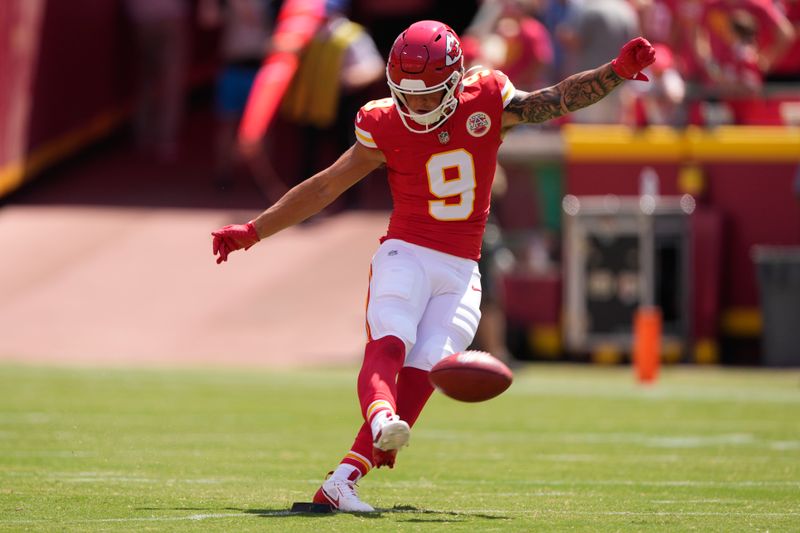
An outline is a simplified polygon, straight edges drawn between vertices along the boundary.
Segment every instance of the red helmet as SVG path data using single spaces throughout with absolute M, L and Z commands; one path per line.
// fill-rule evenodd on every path
M 427 20 L 415 23 L 399 35 L 392 47 L 387 65 L 387 81 L 400 116 L 406 127 L 413 132 L 424 133 L 436 129 L 448 119 L 456 109 L 464 71 L 461 44 L 458 36 L 449 26 L 440 22 Z M 421 114 L 410 110 L 405 99 L 406 95 L 419 95 L 433 93 L 441 90 L 445 91 L 440 105 L 432 111 Z

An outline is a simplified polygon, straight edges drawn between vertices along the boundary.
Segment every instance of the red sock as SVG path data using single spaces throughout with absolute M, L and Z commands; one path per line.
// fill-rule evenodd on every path
M 424 406 L 432 394 L 434 390 L 428 379 L 428 372 L 423 370 L 404 366 L 399 372 L 396 385 L 396 412 L 401 419 L 405 421 L 411 426 L 416 422 Z M 371 429 L 369 424 L 365 422 L 361 427 L 348 454 L 344 458 L 341 463 L 352 465 L 359 470 L 362 476 L 367 474 L 372 467 L 388 466 L 393 468 L 397 451 L 384 452 L 374 447 Z M 361 391 L 361 374 L 359 380 L 359 394 Z M 362 366 L 362 375 L 364 371 Z
M 399 373 L 397 384 L 397 415 L 411 426 L 416 422 L 424 406 L 434 390 L 428 379 L 428 372 L 417 368 L 403 367 Z M 379 468 L 383 466 L 394 467 L 397 454 L 397 450 L 383 451 L 373 446 L 372 451 L 372 460 L 373 466 Z
M 434 390 L 428 379 L 428 372 L 420 369 L 409 367 L 403 367 L 399 373 L 397 384 L 397 413 L 400 418 L 405 421 L 411 426 L 413 426 L 420 414 L 424 406 L 432 394 Z
M 364 360 L 358 377 L 357 388 L 362 414 L 367 422 L 379 411 L 387 409 L 396 410 L 397 383 L 397 377 L 405 358 L 405 345 L 399 338 L 392 336 L 388 336 L 368 342 L 365 348 Z M 378 402 L 379 409 L 374 409 L 375 402 Z M 369 411 L 372 405 L 374 410 Z
M 342 464 L 348 464 L 357 468 L 362 476 L 366 475 L 374 465 L 372 453 L 373 443 L 370 425 L 364 422 L 361 427 L 350 450 L 341 461 Z

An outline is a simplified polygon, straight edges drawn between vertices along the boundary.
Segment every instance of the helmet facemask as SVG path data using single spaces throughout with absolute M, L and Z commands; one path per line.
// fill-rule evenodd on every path
M 398 112 L 406 128 L 415 133 L 425 133 L 433 131 L 443 124 L 455 111 L 458 104 L 457 96 L 463 77 L 463 68 L 454 71 L 443 83 L 427 88 L 422 80 L 404 78 L 398 85 L 390 78 L 387 66 L 387 78 L 389 87 Z M 439 105 L 434 109 L 426 113 L 417 113 L 410 109 L 407 103 L 406 95 L 425 95 L 435 93 L 441 90 L 445 91 Z

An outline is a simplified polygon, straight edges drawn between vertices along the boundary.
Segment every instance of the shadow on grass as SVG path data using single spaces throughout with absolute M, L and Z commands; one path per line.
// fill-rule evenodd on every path
M 325 518 L 340 514 L 351 514 L 362 518 L 379 519 L 388 516 L 412 515 L 408 518 L 404 517 L 403 522 L 430 523 L 463 522 L 465 519 L 476 518 L 491 520 L 508 520 L 509 517 L 496 514 L 475 513 L 468 511 L 447 511 L 426 509 L 408 505 L 397 505 L 391 508 L 385 509 L 380 508 L 371 513 L 348 513 L 328 512 L 324 513 L 304 512 L 294 512 L 284 508 L 260 509 L 229 507 L 222 508 L 192 507 L 137 507 L 136 511 L 189 511 L 213 513 L 223 511 L 231 511 L 258 516 L 264 518 L 274 518 L 309 517 Z
M 385 509 L 378 508 L 374 513 L 346 513 L 364 518 L 379 519 L 387 515 L 422 515 L 403 521 L 420 523 L 429 522 L 435 523 L 448 522 L 459 522 L 469 518 L 478 518 L 492 520 L 509 520 L 506 516 L 481 513 L 474 513 L 467 511 L 448 511 L 424 509 L 408 505 L 397 505 L 391 508 Z M 297 516 L 326 518 L 340 513 L 299 513 L 281 509 L 244 509 L 229 508 L 225 510 L 234 510 L 267 518 L 279 518 Z
M 380 510 L 382 512 L 396 514 L 400 514 L 405 513 L 410 514 L 433 515 L 438 515 L 443 518 L 433 519 L 419 518 L 407 520 L 411 522 L 433 522 L 456 521 L 452 518 L 478 518 L 492 520 L 508 520 L 509 517 L 497 514 L 489 514 L 466 511 L 450 511 L 423 509 L 414 506 L 406 505 L 397 505 L 390 509 Z

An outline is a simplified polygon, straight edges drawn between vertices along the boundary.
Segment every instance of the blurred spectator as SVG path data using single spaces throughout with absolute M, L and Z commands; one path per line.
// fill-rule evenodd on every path
M 754 17 L 746 11 L 741 9 L 735 9 L 728 14 L 727 19 L 729 26 L 729 46 L 717 48 L 713 57 L 706 65 L 704 82 L 706 96 L 714 98 L 731 99 L 751 98 L 760 95 L 763 84 L 763 77 L 759 64 L 759 57 L 757 41 L 758 25 Z
M 700 70 L 694 58 L 694 46 L 696 30 L 700 17 L 704 0 L 629 0 L 637 12 L 642 35 L 653 44 L 663 44 L 670 50 L 672 64 L 687 82 L 694 78 Z
M 198 19 L 201 26 L 207 28 L 220 28 L 220 57 L 221 63 L 215 86 L 215 105 L 217 124 L 214 180 L 218 188 L 228 188 L 232 183 L 237 154 L 236 133 L 253 82 L 267 52 L 272 26 L 271 15 L 268 10 L 268 0 L 200 0 L 198 7 Z M 262 165 L 255 165 L 252 169 L 262 190 L 276 189 L 266 194 L 270 202 L 276 200 L 287 190 L 276 179 L 273 171 L 265 177 Z
M 783 12 L 792 25 L 794 30 L 794 38 L 792 43 L 779 59 L 768 74 L 767 81 L 791 81 L 800 82 L 800 0 L 782 0 L 779 2 Z
M 300 148 L 298 152 L 299 167 L 292 170 L 293 175 L 310 176 L 329 165 L 355 141 L 352 120 L 364 98 L 364 92 L 374 84 L 385 79 L 385 63 L 372 38 L 364 27 L 350 20 L 345 13 L 349 8 L 350 0 L 328 0 L 325 7 L 326 15 L 324 22 L 301 56 L 300 65 L 281 105 L 282 116 L 301 128 Z M 352 200 L 352 196 L 347 196 L 345 200 Z
M 670 48 L 664 44 L 653 44 L 656 51 L 656 61 L 643 71 L 650 79 L 650 83 L 630 84 L 625 87 L 629 106 L 626 122 L 636 126 L 665 125 L 676 127 L 684 125 L 686 120 L 683 106 L 686 93 L 686 82 L 676 67 L 673 54 Z
M 270 40 L 269 50 L 252 83 L 237 133 L 238 149 L 249 165 L 257 182 L 270 204 L 274 203 L 282 193 L 287 190 L 284 182 L 273 169 L 272 162 L 280 162 L 286 159 L 276 143 L 286 137 L 285 132 L 271 136 L 267 134 L 275 122 L 277 109 L 285 96 L 299 65 L 301 55 L 319 29 L 325 17 L 325 0 L 284 0 L 274 16 L 275 23 Z M 270 153 L 280 154 L 271 160 L 268 155 L 268 144 Z M 294 144 L 287 153 L 297 153 Z
M 637 14 L 642 35 L 653 44 L 663 44 L 674 50 L 678 40 L 675 11 L 677 0 L 629 0 Z
M 632 6 L 625 0 L 595 0 L 580 2 L 572 0 L 567 18 L 557 27 L 556 37 L 564 45 L 567 57 L 568 70 L 578 72 L 591 69 L 593 65 L 600 64 L 610 61 L 625 43 L 639 34 L 637 15 Z M 594 105 L 580 110 L 570 115 L 572 121 L 587 123 L 620 123 L 622 119 L 621 91 L 618 91 Z
M 560 40 L 555 37 L 557 28 L 567 17 L 569 10 L 569 0 L 546 0 L 545 5 L 541 14 L 541 19 L 551 37 L 551 43 L 553 50 L 553 68 L 552 76 L 554 80 L 562 79 L 570 74 L 566 69 L 564 47 Z
M 702 88 L 702 97 L 705 101 L 696 106 L 691 121 L 706 125 L 759 123 L 767 118 L 761 97 L 765 74 L 787 47 L 793 31 L 789 22 L 773 5 L 765 0 L 711 0 L 705 5 L 700 19 L 702 24 L 696 40 L 695 51 L 699 66 L 703 66 L 699 78 Z
M 187 65 L 188 61 L 190 8 L 187 0 L 125 0 L 126 11 L 133 26 L 136 42 L 136 65 L 137 83 L 135 125 L 136 138 L 140 148 L 153 152 L 162 160 L 173 160 L 177 155 L 177 138 L 183 117 Z
M 763 73 L 767 73 L 790 46 L 794 37 L 794 31 L 791 23 L 770 0 L 707 0 L 703 6 L 694 49 L 696 57 L 701 65 L 713 64 L 721 58 L 726 58 L 731 55 L 733 49 L 742 46 L 743 32 L 754 30 L 756 34 L 743 37 L 749 41 L 747 45 L 755 52 L 757 68 Z M 739 27 L 743 25 L 747 25 L 746 30 Z
M 663 0 L 664 4 L 668 7 L 673 19 L 673 30 L 672 37 L 673 41 L 669 43 L 674 53 L 674 59 L 676 67 L 688 82 L 694 80 L 702 69 L 702 65 L 698 61 L 694 52 L 697 30 L 700 20 L 705 0 Z
M 543 7 L 543 0 L 484 0 L 473 22 L 467 30 L 463 43 L 466 63 L 502 70 L 516 86 L 530 90 L 534 90 L 548 85 L 552 78 L 553 54 L 550 35 L 544 25 L 535 18 Z
M 319 30 L 303 53 L 298 71 L 283 102 L 282 111 L 297 123 L 312 125 L 323 130 L 333 125 L 337 117 L 340 99 L 366 87 L 383 78 L 385 64 L 371 37 L 364 27 L 350 20 L 345 14 L 349 4 L 349 0 L 327 0 L 326 5 L 326 18 Z M 353 116 L 347 116 L 348 123 Z

